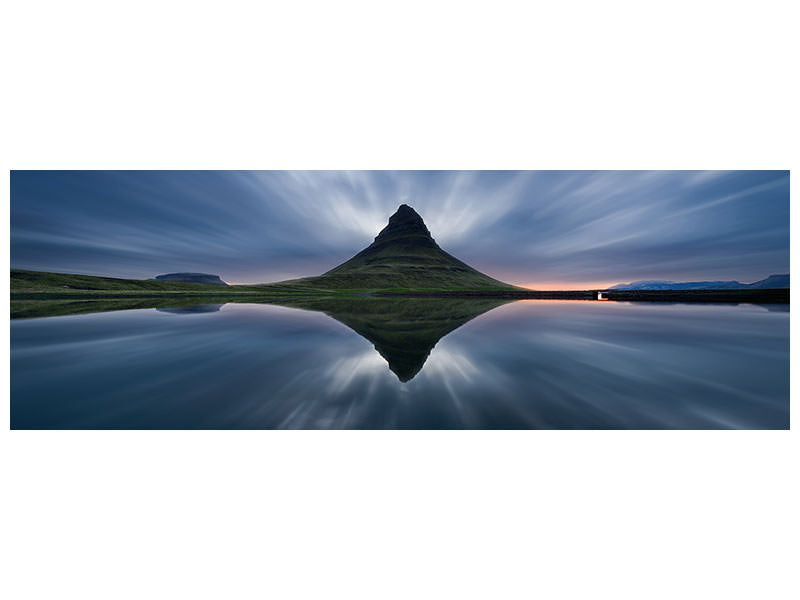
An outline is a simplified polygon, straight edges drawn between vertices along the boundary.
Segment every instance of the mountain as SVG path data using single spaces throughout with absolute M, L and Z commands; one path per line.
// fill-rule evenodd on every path
M 492 278 L 480 272 L 442 250 L 433 239 L 421 216 L 410 206 L 403 203 L 390 218 L 386 227 L 380 231 L 372 244 L 342 264 L 319 276 L 281 282 L 285 284 L 320 289 L 344 290 L 409 289 L 508 290 L 516 287 Z
M 762 289 L 790 288 L 790 274 L 774 274 L 765 279 L 748 285 L 747 288 Z
M 708 289 L 712 290 L 721 289 L 776 289 L 789 288 L 790 274 L 772 274 L 768 278 L 749 284 L 741 283 L 737 281 L 678 282 L 655 280 L 648 280 L 618 284 L 608 289 L 619 290 L 685 290 Z
M 203 284 L 227 286 L 228 284 L 222 280 L 218 275 L 207 274 L 203 273 L 171 273 L 156 276 L 155 279 L 162 281 L 178 282 Z

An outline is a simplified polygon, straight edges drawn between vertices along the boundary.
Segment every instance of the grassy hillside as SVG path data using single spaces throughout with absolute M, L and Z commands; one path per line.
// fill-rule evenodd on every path
M 287 286 L 323 292 L 328 291 L 393 291 L 397 292 L 408 291 L 489 291 L 518 289 L 513 286 L 492 280 L 488 281 L 483 277 L 476 277 L 469 274 L 465 275 L 445 268 L 425 273 L 415 273 L 400 265 L 385 269 L 382 273 L 345 273 L 305 278 L 281 282 L 274 287 Z
M 23 270 L 11 270 L 10 285 L 12 296 L 17 295 L 46 293 L 66 296 L 83 295 L 90 296 L 107 293 L 112 294 L 144 294 L 148 295 L 159 294 L 207 294 L 225 296 L 241 293 L 286 293 L 304 291 L 292 285 L 272 285 L 222 286 L 210 284 L 187 283 L 152 280 L 125 279 L 75 274 L 65 274 Z
M 430 276 L 414 277 L 402 272 L 391 275 L 387 272 L 377 275 L 366 273 L 311 277 L 269 284 L 223 286 L 204 284 L 114 278 L 75 274 L 66 274 L 20 270 L 11 270 L 10 284 L 12 296 L 47 294 L 61 297 L 135 295 L 143 296 L 189 294 L 197 294 L 221 296 L 233 296 L 244 294 L 330 294 L 373 291 L 377 290 L 392 291 L 479 290 L 516 289 L 503 283 L 499 286 L 488 284 L 479 278 L 474 278 L 474 286 L 465 286 L 463 278 L 457 281 L 445 274 L 434 281 Z
M 397 212 L 390 217 L 388 225 L 380 232 L 373 243 L 344 263 L 319 276 L 289 281 L 284 283 L 316 289 L 344 290 L 508 290 L 516 287 L 487 276 L 454 257 L 440 248 L 432 238 L 421 217 L 412 208 L 402 204 Z
M 474 269 L 441 249 L 431 240 L 410 238 L 387 244 L 374 245 L 356 255 L 346 262 L 321 276 L 301 279 L 292 282 L 305 287 L 335 289 L 472 289 L 476 290 L 513 289 L 513 286 L 494 279 Z
M 207 291 L 210 286 L 206 284 L 198 284 L 148 280 L 125 279 L 75 274 L 65 274 L 23 270 L 11 270 L 11 292 L 100 291 L 195 291 L 200 290 Z

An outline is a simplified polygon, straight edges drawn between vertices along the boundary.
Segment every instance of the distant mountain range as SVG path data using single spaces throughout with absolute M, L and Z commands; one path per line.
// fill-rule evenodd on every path
M 781 289 L 790 287 L 790 274 L 772 274 L 768 278 L 749 284 L 733 281 L 713 281 L 691 282 L 677 282 L 658 280 L 646 280 L 629 283 L 620 283 L 608 289 L 616 290 L 694 290 L 707 289 L 711 290 L 724 289 Z

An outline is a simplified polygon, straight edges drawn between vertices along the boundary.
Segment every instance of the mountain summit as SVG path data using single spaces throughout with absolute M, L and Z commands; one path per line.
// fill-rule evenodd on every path
M 372 244 L 345 262 L 318 277 L 311 277 L 284 283 L 321 289 L 376 290 L 383 289 L 483 290 L 511 289 L 515 287 L 485 275 L 442 250 L 433 239 L 421 216 L 410 206 L 402 204 L 390 218 L 387 225 L 378 233 Z
M 377 243 L 385 243 L 403 237 L 421 237 L 430 239 L 432 241 L 431 235 L 422 218 L 413 208 L 403 203 L 394 214 L 390 217 L 387 226 L 376 237 L 374 241 L 373 246 Z

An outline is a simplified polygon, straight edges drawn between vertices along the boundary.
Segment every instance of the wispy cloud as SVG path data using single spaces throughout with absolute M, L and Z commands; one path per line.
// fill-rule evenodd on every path
M 185 270 L 214 272 L 235 283 L 269 281 L 322 273 L 368 245 L 400 203 L 409 203 L 421 213 L 436 240 L 449 252 L 491 274 L 514 283 L 606 281 L 612 283 L 640 278 L 688 279 L 699 278 L 755 280 L 773 272 L 788 271 L 788 172 L 769 171 L 651 171 L 647 172 L 537 171 L 492 172 L 480 171 L 192 171 L 184 172 L 16 172 L 12 174 L 12 261 L 13 267 L 147 278 L 161 272 Z

